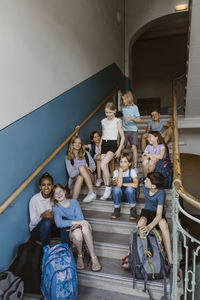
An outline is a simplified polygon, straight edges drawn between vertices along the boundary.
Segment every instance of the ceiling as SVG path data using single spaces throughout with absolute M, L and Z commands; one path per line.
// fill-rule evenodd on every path
M 151 26 L 146 30 L 144 34 L 141 35 L 137 41 L 143 40 L 164 38 L 170 36 L 180 35 L 185 34 L 187 33 L 189 16 L 188 12 L 184 12 L 180 13 L 175 13 L 171 15 L 169 15 L 165 17 L 160 18 L 151 24 Z

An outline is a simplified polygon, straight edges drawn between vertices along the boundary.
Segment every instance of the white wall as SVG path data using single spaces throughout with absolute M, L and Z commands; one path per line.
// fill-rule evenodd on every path
M 200 0 L 193 0 L 192 3 L 192 12 L 191 23 L 190 40 L 189 53 L 188 76 L 188 80 L 186 98 L 186 118 L 200 117 L 200 36 L 199 32 L 200 24 Z
M 181 153 L 187 153 L 200 155 L 200 128 L 185 128 L 183 129 L 179 129 L 179 138 L 180 144 L 179 149 Z
M 175 6 L 184 3 L 188 3 L 188 0 L 169 0 L 165 1 L 161 0 L 125 0 L 126 5 L 125 8 L 125 74 L 129 77 L 129 48 L 131 41 L 133 37 L 137 32 L 139 30 L 146 24 L 158 18 L 175 12 Z
M 124 0 L 28 0 L 2 0 L 0 3 L 0 39 L 1 43 L 0 52 L 0 129 L 6 126 L 67 90 L 114 62 L 124 71 Z M 117 13 L 121 15 L 121 22 L 117 21 Z

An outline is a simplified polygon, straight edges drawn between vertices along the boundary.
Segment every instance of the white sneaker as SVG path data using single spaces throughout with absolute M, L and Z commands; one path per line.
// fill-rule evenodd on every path
M 87 196 L 83 199 L 83 202 L 88 203 L 96 199 L 96 193 L 92 192 L 88 192 Z
M 112 187 L 110 187 L 106 186 L 105 189 L 104 193 L 102 197 L 99 198 L 102 200 L 106 200 L 111 197 Z
M 102 183 L 102 179 L 100 178 L 99 177 L 96 181 L 95 185 L 96 187 L 100 187 Z

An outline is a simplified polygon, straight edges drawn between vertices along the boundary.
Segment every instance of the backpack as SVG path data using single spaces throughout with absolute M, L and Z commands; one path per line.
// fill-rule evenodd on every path
M 27 293 L 37 294 L 41 294 L 40 287 L 41 279 L 41 275 L 42 253 L 43 255 L 42 249 L 42 245 L 31 239 L 25 243 L 21 244 L 18 248 L 17 255 L 14 261 L 10 267 L 9 266 L 9 271 L 12 271 L 15 276 L 17 276 L 21 277 L 24 282 L 24 292 Z
M 0 299 L 3 300 L 12 300 L 23 299 L 24 289 L 24 284 L 21 278 L 17 276 L 16 276 L 11 272 L 7 271 L 5 272 L 1 272 L 0 275 Z
M 172 162 L 168 159 L 159 159 L 155 167 L 154 172 L 160 172 L 164 177 L 164 183 L 163 187 L 164 189 L 168 189 L 171 188 L 173 179 L 173 166 Z
M 164 298 L 161 299 L 167 299 L 166 276 L 170 268 L 168 260 L 165 254 L 164 248 L 162 244 L 162 239 L 158 231 L 154 228 L 148 235 L 140 233 L 140 231 L 132 232 L 130 238 L 130 242 L 129 249 L 130 247 L 129 262 L 130 268 L 132 272 L 133 276 L 133 287 L 135 287 L 135 279 L 144 280 L 144 292 L 148 292 L 150 300 L 152 298 L 149 291 L 146 287 L 148 280 L 160 279 L 164 279 Z
M 43 258 L 42 267 L 41 290 L 43 295 L 43 300 L 58 299 L 77 300 L 78 279 L 77 274 L 77 269 L 76 264 L 71 251 L 67 243 L 60 243 L 51 248 L 49 245 L 43 247 L 44 254 Z
M 95 149 L 96 147 L 96 146 L 94 142 L 91 142 L 91 150 L 89 152 L 92 158 L 94 159 L 95 154 L 95 150 L 97 149 Z M 89 160 L 88 159 L 88 161 L 89 161 Z

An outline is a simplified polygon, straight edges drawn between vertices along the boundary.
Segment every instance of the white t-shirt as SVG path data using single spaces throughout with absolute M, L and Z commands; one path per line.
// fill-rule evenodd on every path
M 103 132 L 102 139 L 105 140 L 117 140 L 118 136 L 118 126 L 119 122 L 122 122 L 121 119 L 115 118 L 111 120 L 109 120 L 106 118 L 105 118 L 101 121 Z
M 29 223 L 29 227 L 31 232 L 37 225 L 40 221 L 41 220 L 40 215 L 47 210 L 52 209 L 52 206 L 50 202 L 50 198 L 43 198 L 41 191 L 32 197 L 29 203 L 30 225 Z
M 134 169 L 131 169 L 131 173 L 130 174 L 132 178 L 137 177 L 137 175 Z M 113 174 L 113 180 L 118 177 L 119 171 L 117 170 L 115 170 Z M 122 177 L 129 177 L 129 170 L 125 171 L 127 172 L 123 172 Z

